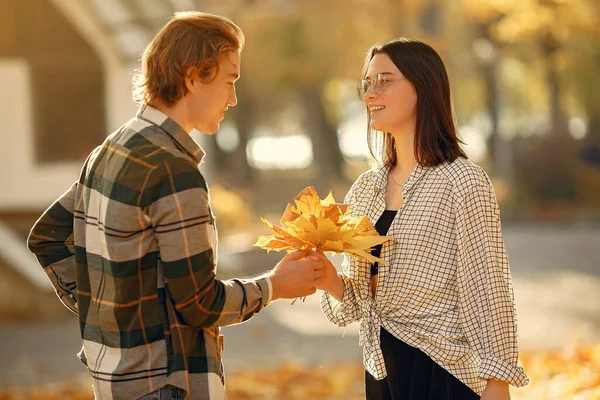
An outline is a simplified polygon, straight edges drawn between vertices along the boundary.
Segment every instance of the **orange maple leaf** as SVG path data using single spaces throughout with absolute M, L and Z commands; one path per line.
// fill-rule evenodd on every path
M 312 250 L 321 252 L 340 253 L 345 253 L 363 258 L 372 263 L 377 262 L 383 265 L 388 264 L 382 259 L 371 255 L 370 250 L 375 246 L 394 239 L 392 237 L 379 235 L 367 217 L 349 217 L 350 210 L 349 205 L 336 203 L 331 192 L 326 198 L 320 199 L 314 187 L 310 186 L 306 188 L 294 198 L 294 205 L 288 204 L 280 220 L 281 226 L 274 225 L 265 219 L 261 219 L 271 231 L 272 235 L 259 237 L 255 245 L 268 251 L 274 250 L 279 251 Z

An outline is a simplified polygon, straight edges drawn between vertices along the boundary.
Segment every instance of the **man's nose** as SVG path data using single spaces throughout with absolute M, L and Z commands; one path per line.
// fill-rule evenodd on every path
M 236 106 L 238 102 L 236 93 L 236 89 L 234 88 L 229 96 L 228 105 L 232 107 Z

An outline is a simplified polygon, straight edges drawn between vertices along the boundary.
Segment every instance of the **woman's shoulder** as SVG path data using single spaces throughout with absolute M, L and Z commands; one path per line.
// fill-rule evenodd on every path
M 360 187 L 366 185 L 372 185 L 380 174 L 384 173 L 386 167 L 382 165 L 378 165 L 370 168 L 359 175 L 354 182 L 352 186 L 355 187 Z
M 448 181 L 455 193 L 460 194 L 464 193 L 474 186 L 483 185 L 491 186 L 491 182 L 487 174 L 482 167 L 463 157 L 459 157 L 452 162 L 448 162 L 438 165 L 435 169 L 436 173 Z
M 360 195 L 365 189 L 372 188 L 375 183 L 380 175 L 385 172 L 385 166 L 375 166 L 360 174 L 353 183 L 348 191 L 348 195 Z

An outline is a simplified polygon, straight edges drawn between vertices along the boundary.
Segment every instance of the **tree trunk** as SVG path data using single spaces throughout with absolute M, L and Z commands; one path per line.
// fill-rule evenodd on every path
M 318 87 L 305 87 L 301 92 L 302 102 L 306 111 L 304 125 L 309 133 L 312 142 L 314 158 L 318 168 L 318 172 L 317 177 L 324 182 L 343 179 L 342 168 L 344 160 L 339 147 L 336 124 L 328 120 L 325 110 L 325 106 Z
M 546 77 L 549 93 L 549 108 L 551 120 L 551 134 L 554 136 L 568 135 L 566 116 L 561 103 L 562 97 L 562 88 L 560 84 L 558 70 L 558 51 L 560 46 L 557 40 L 551 32 L 548 32 L 543 39 L 542 46 L 543 55 L 546 62 Z
M 484 70 L 487 99 L 487 104 L 491 126 L 490 136 L 488 142 L 488 147 L 491 160 L 496 174 L 501 167 L 500 164 L 502 161 L 499 156 L 498 152 L 499 142 L 501 138 L 499 130 L 499 120 L 500 108 L 497 73 L 498 69 L 498 61 L 497 56 L 493 55 L 489 61 L 485 63 Z M 494 51 L 496 51 L 496 47 L 492 44 L 494 47 Z
M 499 127 L 501 103 L 500 102 L 500 93 L 498 81 L 498 66 L 500 63 L 500 56 L 501 52 L 500 45 L 490 36 L 489 31 L 491 25 L 496 23 L 504 17 L 500 16 L 490 23 L 479 25 L 480 37 L 485 40 L 490 44 L 492 53 L 487 58 L 483 59 L 483 73 L 487 97 L 486 101 L 490 119 L 491 127 L 490 136 L 487 143 L 489 156 L 492 162 L 493 170 L 493 174 L 500 178 L 506 183 L 511 185 L 513 181 L 513 158 L 511 144 L 501 136 Z

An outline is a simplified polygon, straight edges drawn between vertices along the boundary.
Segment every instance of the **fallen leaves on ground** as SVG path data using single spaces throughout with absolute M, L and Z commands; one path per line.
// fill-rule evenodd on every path
M 346 253 L 363 258 L 371 262 L 386 264 L 384 260 L 373 256 L 370 252 L 371 248 L 392 239 L 391 237 L 379 235 L 367 217 L 349 217 L 349 205 L 336 203 L 331 193 L 324 199 L 320 199 L 314 187 L 310 186 L 306 188 L 294 198 L 294 205 L 288 203 L 280 222 L 282 226 L 277 226 L 262 218 L 263 223 L 270 229 L 273 234 L 269 236 L 260 236 L 255 246 L 269 251 L 273 250 L 277 251 L 312 250 L 323 252 Z
M 511 391 L 513 400 L 600 400 L 600 344 L 568 347 L 560 351 L 550 352 L 524 352 L 521 357 L 521 361 L 531 381 L 530 385 Z
M 291 400 L 305 400 L 310 399 L 321 400 L 332 399 L 357 400 L 364 399 L 363 377 L 364 371 L 362 365 L 358 364 L 340 365 L 308 368 L 290 364 L 285 364 L 275 370 L 259 369 L 236 373 L 227 379 L 227 391 L 229 400 L 278 400 L 282 399 Z
M 318 367 L 307 367 L 291 364 L 285 364 L 275 369 L 257 368 L 230 374 L 227 380 L 227 388 L 229 400 L 355 400 L 364 399 L 363 378 L 363 369 L 361 364 L 330 365 Z M 521 358 L 522 363 L 531 380 L 530 386 L 511 390 L 512 400 L 600 400 L 600 344 L 596 344 L 557 351 L 534 351 L 524 352 Z M 11 390 L 0 391 L 0 400 L 94 400 L 88 379 L 79 381 L 32 388 L 15 388 Z

